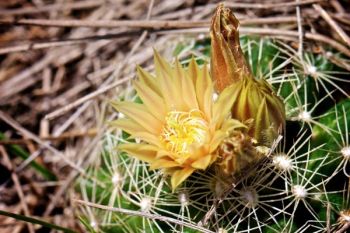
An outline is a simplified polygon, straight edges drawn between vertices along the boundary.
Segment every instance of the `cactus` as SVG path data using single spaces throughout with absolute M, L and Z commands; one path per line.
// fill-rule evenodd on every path
M 104 210 L 87 205 L 82 206 L 79 212 L 81 222 L 89 232 L 266 232 L 321 232 L 334 231 L 345 232 L 350 223 L 350 192 L 348 182 L 350 174 L 350 133 L 350 101 L 347 91 L 342 88 L 349 81 L 345 76 L 350 74 L 333 64 L 322 54 L 314 54 L 306 50 L 301 56 L 292 47 L 278 40 L 248 36 L 244 36 L 239 39 L 247 63 L 237 61 L 238 71 L 228 69 L 226 80 L 220 83 L 236 85 L 237 81 L 227 81 L 234 72 L 238 73 L 237 77 L 247 76 L 257 83 L 264 82 L 284 101 L 266 109 L 267 114 L 254 115 L 256 123 L 252 123 L 243 117 L 237 117 L 242 122 L 232 121 L 231 131 L 224 127 L 225 132 L 232 132 L 233 147 L 244 147 L 238 153 L 230 151 L 234 164 L 240 163 L 241 168 L 227 169 L 226 157 L 220 161 L 220 155 L 212 154 L 204 164 L 190 167 L 192 171 L 175 181 L 174 174 L 188 168 L 186 163 L 179 162 L 177 157 L 175 169 L 172 165 L 173 161 L 166 165 L 166 161 L 156 165 L 145 156 L 152 152 L 137 153 L 127 145 L 140 143 L 145 136 L 129 137 L 134 132 L 124 124 L 123 114 L 119 114 L 120 121 L 110 123 L 111 127 L 103 136 L 101 158 L 88 168 L 85 176 L 79 179 L 76 187 L 77 191 L 86 202 L 107 206 Z M 175 53 L 179 54 L 186 47 L 186 56 L 177 64 L 174 72 L 186 73 L 181 66 L 204 73 L 199 77 L 205 80 L 205 68 L 211 56 L 206 52 L 211 50 L 210 41 L 205 39 L 194 42 L 190 41 L 177 45 Z M 250 124 L 258 124 L 270 117 L 284 126 L 281 132 L 275 124 L 268 144 L 250 131 Z M 141 83 L 146 82 L 149 75 L 140 69 L 139 75 L 142 80 L 135 84 L 138 94 L 133 89 L 124 96 L 119 96 L 115 99 L 125 99 L 132 96 L 131 101 L 146 105 L 144 94 L 140 90 Z M 192 50 L 203 52 L 201 57 L 194 58 L 202 68 L 198 68 L 193 58 L 188 54 Z M 245 104 L 254 104 L 255 96 L 249 92 Z M 112 102 L 116 109 L 129 114 L 120 103 Z M 168 70 L 173 69 L 159 58 L 155 60 Z M 212 72 L 217 80 L 221 69 L 212 68 Z M 224 101 L 234 104 L 228 97 L 236 95 L 233 90 Z M 264 125 L 253 129 L 268 129 L 270 125 Z M 221 86 L 219 91 L 225 96 L 225 87 Z M 194 112 L 194 120 L 203 116 Z M 242 97 L 238 96 L 238 104 L 242 105 Z M 206 115 L 204 119 L 217 117 Z M 237 28 L 238 23 L 230 18 Z M 284 125 L 284 110 L 287 124 Z M 195 126 L 203 122 L 198 119 Z M 278 112 L 283 104 L 285 109 Z M 187 99 L 191 95 L 180 96 Z M 164 111 L 155 107 L 154 111 Z M 222 105 L 220 111 L 226 111 Z M 232 111 L 234 116 L 240 113 Z M 217 61 L 211 65 L 219 65 Z M 180 153 L 188 153 L 184 149 Z M 208 92 L 201 90 L 203 95 Z M 222 139 L 221 146 L 226 142 Z M 233 36 L 238 39 L 238 33 Z M 156 70 L 158 76 L 161 70 Z M 244 69 L 239 70 L 240 64 Z

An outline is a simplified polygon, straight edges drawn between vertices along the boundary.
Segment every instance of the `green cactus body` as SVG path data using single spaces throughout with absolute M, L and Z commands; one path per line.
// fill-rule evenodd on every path
M 238 175 L 229 177 L 222 176 L 215 166 L 211 166 L 207 170 L 195 172 L 173 192 L 168 177 L 158 170 L 150 171 L 147 164 L 116 150 L 119 144 L 128 143 L 129 135 L 117 129 L 117 137 L 114 129 L 105 135 L 103 142 L 104 148 L 99 161 L 87 170 L 88 175 L 79 179 L 76 190 L 84 200 L 108 206 L 137 211 L 139 215 L 131 216 L 115 211 L 98 210 L 87 206 L 80 210 L 81 222 L 89 232 L 200 232 L 206 230 L 210 232 L 327 232 L 327 225 L 333 230 L 343 227 L 349 208 L 348 185 L 350 150 L 349 144 L 350 110 L 350 101 L 341 88 L 345 71 L 333 65 L 321 55 L 315 55 L 305 52 L 302 63 L 298 57 L 280 41 L 244 36 L 241 40 L 242 48 L 256 78 L 265 80 L 272 85 L 276 92 L 284 101 L 286 107 L 287 125 L 283 140 L 271 145 L 268 155 Z M 201 51 L 198 63 L 202 64 L 209 61 L 210 41 L 206 39 L 195 42 L 191 41 L 178 44 L 174 53 L 183 55 L 182 64 L 186 65 L 192 51 Z M 332 82 L 322 82 L 315 75 L 323 75 Z M 316 68 L 309 68 L 309 73 L 305 73 L 306 64 Z M 158 218 L 160 215 L 168 219 Z M 176 220 L 171 222 L 167 219 Z

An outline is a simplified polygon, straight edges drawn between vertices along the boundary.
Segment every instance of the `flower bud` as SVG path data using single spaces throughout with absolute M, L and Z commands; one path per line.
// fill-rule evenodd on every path
M 232 117 L 241 121 L 246 124 L 250 123 L 250 128 L 247 134 L 254 138 L 259 144 L 269 146 L 279 133 L 281 133 L 285 126 L 285 112 L 284 105 L 280 98 L 276 95 L 269 84 L 264 80 L 256 80 L 253 76 L 249 66 L 245 59 L 240 45 L 238 27 L 239 23 L 229 8 L 224 8 L 223 4 L 219 4 L 212 19 L 211 30 L 211 47 L 212 51 L 211 62 L 211 74 L 217 91 L 220 92 L 230 85 L 234 86 L 236 90 L 232 98 L 234 98 L 234 103 L 232 107 Z
M 281 134 L 285 127 L 285 112 L 284 105 L 280 98 L 276 95 L 269 84 L 264 79 L 256 80 L 253 78 L 247 78 L 241 80 L 235 84 L 237 93 L 231 98 L 235 98 L 232 108 L 232 117 L 241 121 L 249 126 L 248 134 L 256 140 L 260 145 L 270 146 L 275 139 L 277 138 L 278 134 Z
M 219 93 L 227 86 L 240 80 L 243 78 L 252 76 L 250 70 L 247 64 L 240 46 L 239 39 L 239 34 L 238 30 L 239 22 L 229 8 L 224 8 L 224 4 L 219 4 L 212 19 L 210 32 L 211 38 L 211 73 L 212 77 L 215 82 L 215 87 Z

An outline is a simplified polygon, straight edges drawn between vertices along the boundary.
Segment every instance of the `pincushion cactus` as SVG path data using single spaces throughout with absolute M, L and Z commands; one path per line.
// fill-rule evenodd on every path
M 293 49 L 280 41 L 261 38 L 245 37 L 239 41 L 238 31 L 238 20 L 220 4 L 213 17 L 211 29 L 211 45 L 204 41 L 198 41 L 193 49 L 199 46 L 211 48 L 211 64 L 209 74 L 207 64 L 198 65 L 194 59 L 178 61 L 172 66 L 155 51 L 155 76 L 138 68 L 138 80 L 134 82 L 135 94 L 134 103 L 125 101 L 112 101 L 112 106 L 121 113 L 117 120 L 109 123 L 111 127 L 104 137 L 104 150 L 100 161 L 88 169 L 89 176 L 81 178 L 77 189 L 85 201 L 104 205 L 110 208 L 106 211 L 86 206 L 81 212 L 81 220 L 90 232 L 303 232 L 322 232 L 345 229 L 350 221 L 348 199 L 348 161 L 350 157 L 349 136 L 349 119 L 346 113 L 350 111 L 349 101 L 346 91 L 340 88 L 344 72 L 320 55 L 312 55 L 306 51 L 301 61 Z M 340 93 L 343 100 L 335 102 L 334 93 Z M 124 214 L 121 209 L 132 210 L 133 215 Z

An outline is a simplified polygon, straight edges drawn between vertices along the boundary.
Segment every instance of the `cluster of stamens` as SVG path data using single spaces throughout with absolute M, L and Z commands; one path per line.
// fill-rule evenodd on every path
M 190 149 L 191 145 L 196 144 L 203 144 L 207 137 L 209 129 L 207 121 L 204 119 L 203 114 L 200 110 L 193 110 L 188 112 L 176 111 L 171 111 L 167 114 L 166 118 L 166 122 L 161 134 L 161 140 L 164 144 L 167 150 L 177 155 L 186 155 L 190 153 Z

